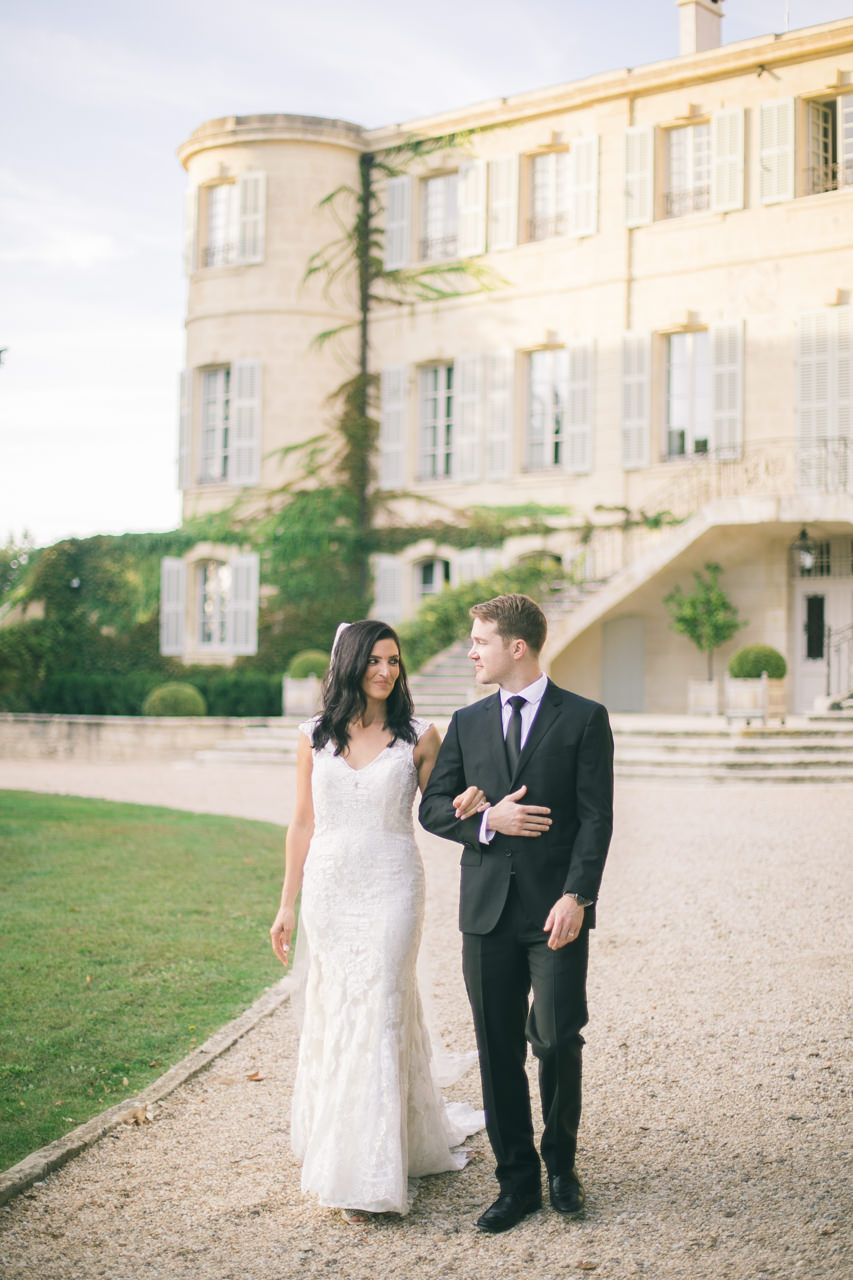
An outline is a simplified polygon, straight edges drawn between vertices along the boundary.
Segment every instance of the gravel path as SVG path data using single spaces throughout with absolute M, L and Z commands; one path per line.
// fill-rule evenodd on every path
M 0 1269 L 8 1280 L 316 1280 L 504 1279 L 592 1274 L 607 1280 L 641 1276 L 662 1280 L 842 1279 L 853 1274 L 850 1152 L 850 948 L 849 855 L 853 815 L 849 789 L 832 787 L 690 786 L 630 782 L 618 787 L 616 832 L 592 946 L 584 1115 L 579 1163 L 588 1190 L 585 1218 L 568 1224 L 546 1208 L 503 1237 L 483 1237 L 472 1228 L 475 1217 L 493 1197 L 492 1162 L 484 1134 L 472 1141 L 473 1160 L 463 1172 L 425 1179 L 408 1219 L 382 1218 L 366 1228 L 347 1227 L 331 1212 L 302 1199 L 288 1143 L 289 1088 L 294 1068 L 294 1029 L 287 1005 L 266 1019 L 206 1071 L 159 1104 L 152 1124 L 120 1129 L 0 1211 Z M 0 787 L 63 790 L 283 820 L 293 784 L 286 770 L 112 766 L 12 765 L 0 761 Z M 429 896 L 427 937 L 441 1027 L 457 1048 L 472 1044 L 455 927 L 456 851 L 439 840 L 423 838 Z M 451 1090 L 451 1096 L 477 1098 L 474 1072 Z

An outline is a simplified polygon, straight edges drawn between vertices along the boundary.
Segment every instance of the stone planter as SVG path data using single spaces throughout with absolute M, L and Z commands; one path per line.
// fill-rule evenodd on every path
M 282 696 L 282 714 L 286 716 L 294 715 L 313 716 L 319 708 L 322 682 L 319 677 L 312 675 L 305 678 L 295 678 L 285 675 L 283 679 Z
M 743 719 L 748 725 L 753 720 L 759 720 L 765 724 L 771 719 L 784 722 L 787 714 L 785 687 L 785 679 L 770 679 L 765 672 L 758 679 L 733 678 L 727 674 L 725 678 L 724 695 L 725 704 L 724 713 L 728 720 Z
M 717 680 L 688 680 L 688 716 L 715 716 L 719 714 L 719 688 Z

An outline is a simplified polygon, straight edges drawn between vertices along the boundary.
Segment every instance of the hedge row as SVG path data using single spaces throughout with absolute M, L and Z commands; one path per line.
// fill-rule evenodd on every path
M 142 706 L 149 693 L 164 682 L 163 672 L 135 672 L 124 674 L 97 674 L 73 671 L 45 678 L 37 697 L 26 708 L 9 705 L 8 710 L 29 710 L 46 714 L 69 715 L 110 715 L 133 716 L 142 714 Z M 233 671 L 214 668 L 188 668 L 182 678 L 196 687 L 203 696 L 209 716 L 269 717 L 281 715 L 281 677 L 253 671 Z

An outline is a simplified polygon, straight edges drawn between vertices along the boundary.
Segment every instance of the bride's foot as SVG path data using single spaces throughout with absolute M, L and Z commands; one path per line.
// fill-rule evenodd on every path
M 370 1222 L 373 1215 L 368 1211 L 360 1209 L 356 1209 L 342 1208 L 340 1212 L 344 1222 L 350 1225 L 363 1225 Z

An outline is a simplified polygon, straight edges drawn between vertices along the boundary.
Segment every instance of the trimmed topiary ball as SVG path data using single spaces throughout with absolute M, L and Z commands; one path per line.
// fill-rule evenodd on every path
M 298 653 L 292 658 L 287 670 L 287 675 L 295 679 L 303 679 L 313 675 L 320 677 L 324 676 L 329 664 L 329 657 L 325 652 L 318 650 L 305 650 Z
M 743 647 L 734 654 L 728 665 L 729 674 L 734 678 L 760 678 L 765 671 L 770 679 L 780 679 L 785 676 L 787 668 L 784 656 L 772 647 L 759 644 L 751 644 Z
M 183 717 L 207 715 L 206 701 L 200 691 L 193 685 L 182 682 L 168 682 L 154 688 L 146 697 L 142 707 L 142 714 L 148 716 Z

